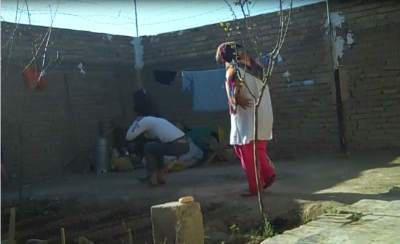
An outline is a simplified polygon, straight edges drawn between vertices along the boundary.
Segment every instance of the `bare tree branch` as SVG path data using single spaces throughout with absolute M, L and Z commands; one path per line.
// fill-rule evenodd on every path
M 264 208 L 260 183 L 260 173 L 259 169 L 258 156 L 256 152 L 256 142 L 258 139 L 258 112 L 265 90 L 270 82 L 273 70 L 281 49 L 285 41 L 291 19 L 291 15 L 293 4 L 293 0 L 290 0 L 290 5 L 286 15 L 284 13 L 282 0 L 279 0 L 279 29 L 274 47 L 270 53 L 269 51 L 268 62 L 265 68 L 263 64 L 262 84 L 261 88 L 257 96 L 251 93 L 251 91 L 246 81 L 244 76 L 241 75 L 237 64 L 237 60 L 233 61 L 240 81 L 245 87 L 248 90 L 254 101 L 254 122 L 253 133 L 254 137 L 253 146 L 253 162 L 255 171 L 259 209 L 266 227 L 268 222 Z M 255 51 L 257 55 L 261 56 L 261 55 L 257 40 L 257 36 L 250 32 L 251 28 L 248 18 L 250 15 L 250 10 L 248 4 L 248 0 L 236 0 L 234 5 L 239 5 L 243 16 L 243 20 L 246 31 L 246 36 L 252 47 Z M 224 0 L 230 9 L 235 20 L 237 21 L 237 16 L 231 4 L 226 0 Z M 246 73 L 246 65 L 244 65 L 244 73 Z M 243 38 L 242 41 L 244 43 Z
M 55 8 L 54 14 L 51 7 L 51 5 L 49 5 L 50 13 L 50 24 L 47 31 L 44 35 L 40 43 L 37 48 L 33 43 L 33 56 L 32 58 L 25 67 L 24 66 L 23 72 L 31 66 L 33 62 L 35 62 L 41 49 L 44 43 L 43 53 L 41 63 L 40 73 L 36 81 L 37 84 L 41 79 L 47 72 L 48 68 L 53 64 L 59 60 L 59 55 L 57 50 L 57 53 L 56 58 L 46 63 L 46 59 L 47 55 L 49 42 L 51 37 L 53 24 L 58 11 L 60 1 L 58 0 L 56 10 Z M 27 0 L 25 0 L 26 7 L 28 12 L 28 17 L 29 15 L 29 9 L 28 5 Z M 30 22 L 30 17 L 29 20 Z

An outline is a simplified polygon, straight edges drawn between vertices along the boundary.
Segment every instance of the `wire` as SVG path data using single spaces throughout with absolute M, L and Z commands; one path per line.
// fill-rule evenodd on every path
M 17 22 L 17 17 L 19 9 L 19 0 L 17 2 L 16 10 L 15 19 L 14 23 L 15 22 Z
M 195 15 L 179 18 L 174 19 L 167 21 L 162 21 L 149 23 L 141 24 L 142 25 L 153 25 L 169 23 L 178 21 L 183 20 L 194 18 L 205 15 L 218 11 L 225 8 L 225 6 L 219 8 L 217 9 L 213 9 L 215 10 L 205 12 Z
M 13 43 L 14 45 L 15 36 L 17 29 L 18 29 L 22 14 L 21 8 L 20 10 L 19 7 L 19 0 L 18 0 L 17 5 L 15 16 L 15 21 L 14 23 L 16 24 L 14 29 L 13 30 L 11 35 L 4 45 L 3 44 L 1 48 L 5 48 L 4 49 L 9 45 L 11 44 L 11 46 L 9 50 L 9 55 L 11 54 Z M 17 17 L 19 15 L 18 19 L 17 21 Z
M 151 26 L 164 24 L 185 20 L 195 18 L 213 13 L 221 10 L 227 7 L 224 6 L 213 10 L 204 12 L 194 15 L 173 19 L 165 21 L 161 21 L 139 24 L 142 26 Z M 96 21 L 90 18 L 89 16 L 101 16 L 114 17 L 115 19 L 115 16 L 109 15 L 89 15 L 81 16 L 83 15 L 74 14 L 66 12 L 59 12 L 56 14 L 60 15 L 71 16 L 81 18 L 93 23 L 109 25 L 132 25 L 132 22 L 110 22 Z M 44 12 L 40 10 L 38 13 L 38 9 L 34 14 L 32 9 L 31 11 L 30 9 L 30 15 L 48 15 L 48 12 Z M 126 17 L 125 20 L 134 20 L 134 18 L 130 17 Z M 22 12 L 28 12 L 25 10 L 19 10 Z
M 76 2 L 84 4 L 95 5 L 99 5 L 99 3 L 89 1 L 75 0 L 70 0 L 70 2 Z
M 21 13 L 19 7 L 19 0 L 18 0 L 15 14 L 15 23 L 16 23 L 15 27 L 12 32 L 10 37 L 2 48 L 7 48 L 9 44 L 10 45 L 8 51 L 4 64 L 4 74 L 5 80 L 7 80 L 8 74 L 8 63 L 12 56 L 14 47 L 16 32 L 19 26 L 18 25 L 21 18 Z M 18 16 L 19 14 L 19 18 Z

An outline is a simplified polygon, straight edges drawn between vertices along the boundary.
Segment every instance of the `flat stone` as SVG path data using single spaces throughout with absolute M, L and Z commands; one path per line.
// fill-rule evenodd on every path
M 295 229 L 287 231 L 280 235 L 264 240 L 261 244 L 267 244 L 294 243 L 298 244 L 305 243 L 346 243 L 350 244 L 381 243 L 400 243 L 400 236 L 398 233 L 400 225 L 400 201 L 361 200 L 356 203 L 339 209 L 339 214 L 325 214 L 317 218 L 317 219 Z

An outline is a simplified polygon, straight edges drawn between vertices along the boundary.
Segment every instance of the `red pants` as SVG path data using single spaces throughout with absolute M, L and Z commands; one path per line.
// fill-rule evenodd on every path
M 256 141 L 256 151 L 258 159 L 259 167 L 258 166 L 260 176 L 259 181 L 261 187 L 265 188 L 269 186 L 274 182 L 275 178 L 275 169 L 267 154 L 267 141 L 263 140 Z M 240 158 L 241 164 L 247 176 L 249 188 L 250 193 L 257 194 L 257 187 L 256 182 L 254 165 L 253 158 L 253 142 L 242 145 L 235 145 L 234 147 L 236 155 Z

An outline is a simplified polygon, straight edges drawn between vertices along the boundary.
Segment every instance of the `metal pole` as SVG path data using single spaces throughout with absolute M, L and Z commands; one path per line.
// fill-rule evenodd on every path
M 136 36 L 138 37 L 139 36 L 138 29 L 138 25 L 137 10 L 137 5 L 136 0 L 134 0 L 135 15 L 136 32 Z

